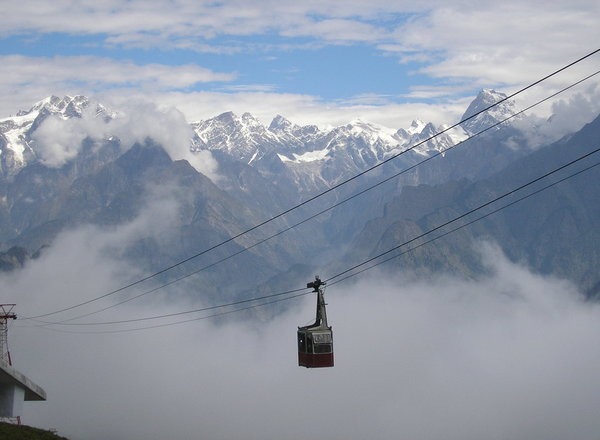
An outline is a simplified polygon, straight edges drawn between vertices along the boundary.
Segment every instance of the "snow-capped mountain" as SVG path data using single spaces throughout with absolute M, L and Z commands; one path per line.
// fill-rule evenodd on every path
M 442 151 L 467 135 L 461 129 L 435 136 L 443 127 L 437 128 L 433 125 L 416 120 L 407 128 L 394 129 L 361 120 L 357 120 L 329 130 L 321 130 L 315 125 L 299 126 L 278 114 L 267 127 L 248 113 L 239 116 L 230 111 L 210 119 L 192 123 L 195 134 L 191 147 L 193 151 L 207 150 L 224 154 L 263 173 L 287 176 L 299 193 L 311 193 L 350 177 L 390 157 L 415 146 L 413 155 L 426 156 Z
M 318 127 L 315 125 L 300 126 L 293 123 L 281 115 L 277 115 L 272 121 L 268 128 L 269 131 L 274 134 L 286 145 L 290 148 L 311 149 L 313 145 L 322 134 Z
M 28 111 L 20 111 L 14 116 L 0 119 L 0 174 L 13 175 L 29 162 L 35 160 L 36 156 L 32 142 L 32 135 L 47 117 L 51 116 L 66 120 L 73 118 L 81 118 L 84 112 L 92 109 L 92 102 L 85 96 L 78 95 L 61 97 L 51 96 L 36 103 Z M 94 109 L 94 116 L 106 119 L 114 118 L 115 114 L 101 104 L 96 103 Z
M 29 111 L 21 111 L 17 113 L 17 116 L 31 115 L 36 115 L 45 111 L 52 114 L 61 116 L 65 119 L 72 117 L 81 117 L 84 110 L 90 106 L 90 99 L 81 95 L 76 96 L 66 96 L 62 98 L 55 96 L 51 96 L 36 103 Z M 108 111 L 103 106 L 99 105 L 97 109 L 100 114 Z
M 406 128 L 390 128 L 362 120 L 357 120 L 324 131 L 313 125 L 300 126 L 278 114 L 267 127 L 249 113 L 239 116 L 231 111 L 206 120 L 190 123 L 192 135 L 188 145 L 192 152 L 211 151 L 219 164 L 220 184 L 234 191 L 249 186 L 240 180 L 241 167 L 248 167 L 269 181 L 277 181 L 286 194 L 296 193 L 301 198 L 343 181 L 393 156 L 402 155 L 389 166 L 396 169 L 405 168 L 433 155 L 446 150 L 487 124 L 493 124 L 515 110 L 509 100 L 450 131 L 416 119 Z M 62 120 L 86 117 L 102 118 L 106 121 L 118 118 L 118 114 L 84 96 L 62 97 L 51 96 L 35 104 L 27 111 L 20 111 L 16 116 L 0 119 L 0 176 L 11 178 L 29 163 L 39 160 L 40 156 L 36 150 L 35 132 L 49 116 Z M 465 117 L 507 97 L 501 93 L 484 89 L 474 100 L 466 111 Z M 432 183 L 442 181 L 450 175 L 447 168 L 443 171 L 422 168 L 407 181 L 414 183 Z M 106 132 L 101 142 L 111 140 L 111 133 Z
M 471 103 L 460 120 L 470 119 L 460 125 L 469 134 L 474 134 L 487 128 L 513 115 L 517 112 L 514 101 L 507 99 L 507 95 L 501 92 L 489 89 L 483 89 Z M 499 103 L 485 112 L 484 110 L 497 103 Z M 521 116 L 516 116 L 517 120 Z
M 414 120 L 408 130 L 402 129 L 398 130 L 397 135 L 402 141 L 402 150 L 413 147 L 413 151 L 423 156 L 430 156 L 435 153 L 442 152 L 467 138 L 467 134 L 462 128 L 458 127 L 448 130 L 446 125 L 436 127 L 431 123 L 426 124 L 419 120 Z
M 498 106 L 473 118 L 451 131 L 416 119 L 407 128 L 391 128 L 360 120 L 323 131 L 314 125 L 299 126 L 278 114 L 267 127 L 247 112 L 239 116 L 231 111 L 206 120 L 190 123 L 193 135 L 188 146 L 193 153 L 207 150 L 217 154 L 221 162 L 226 158 L 252 168 L 264 176 L 275 175 L 289 181 L 298 194 L 310 194 L 349 178 L 382 161 L 411 149 L 410 154 L 402 154 L 402 158 L 394 161 L 397 168 L 411 164 L 445 150 L 486 126 L 497 122 L 514 112 L 514 104 L 507 99 Z M 27 111 L 20 111 L 16 116 L 0 119 L 0 172 L 5 177 L 13 176 L 27 164 L 39 158 L 36 151 L 35 132 L 50 115 L 63 121 L 84 116 L 102 118 L 106 121 L 116 118 L 118 114 L 97 103 L 92 103 L 86 96 L 62 97 L 51 96 L 35 104 Z M 484 89 L 473 101 L 465 113 L 466 118 L 498 101 L 507 98 L 503 93 Z M 412 183 L 436 181 L 433 175 L 421 171 Z M 227 170 L 222 162 L 220 171 L 227 177 Z M 234 187 L 240 183 L 232 181 L 229 187 Z
M 240 117 L 232 112 L 227 112 L 208 120 L 191 124 L 197 136 L 193 145 L 193 149 L 198 150 L 204 149 L 221 151 L 239 160 L 250 163 L 270 150 L 280 145 L 280 140 L 249 113 L 245 113 Z
M 333 184 L 408 149 L 412 149 L 411 154 L 426 157 L 444 150 L 460 141 L 479 127 L 496 122 L 514 110 L 513 102 L 506 101 L 491 110 L 468 121 L 460 128 L 438 135 L 445 127 L 437 127 L 432 124 L 416 120 L 407 128 L 390 128 L 360 120 L 327 130 L 320 130 L 316 125 L 298 126 L 279 114 L 267 127 L 247 112 L 239 116 L 230 111 L 210 119 L 191 123 L 194 135 L 190 142 L 190 149 L 195 152 L 206 150 L 219 153 L 264 172 L 280 172 L 284 169 L 294 176 L 292 180 L 296 183 L 311 182 L 306 190 L 312 191 L 323 185 Z M 5 176 L 13 175 L 30 161 L 36 159 L 35 146 L 32 142 L 32 135 L 48 116 L 52 115 L 61 119 L 81 118 L 84 112 L 95 112 L 93 116 L 108 119 L 115 118 L 116 114 L 98 103 L 93 103 L 85 96 L 63 97 L 52 96 L 35 104 L 27 111 L 20 111 L 16 116 L 0 119 L 0 148 L 2 171 Z M 465 114 L 465 118 L 506 97 L 503 93 L 484 89 L 471 104 Z
M 34 105 L 31 109 L 0 120 L 0 241 L 6 249 L 15 244 L 32 252 L 49 243 L 61 232 L 83 224 L 119 226 L 135 219 L 152 199 L 160 206 L 173 202 L 174 209 L 162 209 L 175 217 L 155 235 L 145 233 L 123 250 L 123 258 L 130 258 L 147 271 L 158 270 L 209 247 L 301 202 L 394 156 L 393 160 L 308 205 L 268 225 L 274 229 L 257 231 L 262 239 L 352 195 L 346 202 L 294 230 L 294 234 L 278 236 L 275 244 L 254 248 L 235 267 L 237 285 L 230 286 L 230 294 L 238 294 L 236 287 L 263 282 L 298 265 L 335 259 L 348 249 L 355 255 L 351 242 L 364 231 L 359 247 L 369 256 L 375 242 L 382 248 L 407 233 L 401 220 L 418 221 L 413 230 L 435 223 L 441 207 L 466 183 L 484 181 L 532 151 L 510 148 L 506 139 L 519 140 L 518 129 L 502 126 L 455 148 L 447 149 L 472 134 L 511 115 L 515 108 L 507 101 L 490 113 L 478 115 L 452 131 L 416 119 L 409 127 L 396 129 L 358 120 L 324 131 L 313 125 L 300 126 L 278 115 L 267 127 L 247 112 L 240 116 L 230 112 L 188 125 L 183 119 L 154 114 L 151 123 L 164 123 L 165 127 L 153 127 L 158 139 L 144 132 L 128 137 L 134 126 L 148 128 L 148 120 L 120 116 L 82 96 L 62 98 L 50 97 Z M 42 150 L 53 147 L 40 141 L 42 133 L 58 136 L 65 154 L 53 164 L 43 160 Z M 230 285 L 231 267 L 216 268 L 200 282 L 205 287 Z M 474 114 L 502 97 L 498 92 L 483 91 L 473 102 L 465 115 Z M 440 257 L 433 254 L 418 263 L 446 267 L 456 260 L 449 251 Z M 214 162 L 216 177 L 209 178 L 192 165 L 195 158 Z M 198 153 L 187 162 L 172 158 L 173 145 Z M 256 242 L 246 236 L 231 244 L 233 251 Z M 86 127 L 93 126 L 95 131 L 87 136 Z M 404 190 L 411 185 L 423 190 Z M 381 235 L 384 223 L 389 233 Z M 484 187 L 477 200 L 487 194 Z M 363 191 L 372 185 L 374 192 Z M 447 188 L 446 192 L 431 187 Z

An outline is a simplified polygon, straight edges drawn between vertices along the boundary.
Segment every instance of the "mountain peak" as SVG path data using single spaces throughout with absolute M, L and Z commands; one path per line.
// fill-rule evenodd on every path
M 466 119 L 477 113 L 482 111 L 500 101 L 506 100 L 507 96 L 503 93 L 490 89 L 482 89 L 478 94 L 474 100 L 472 101 L 463 115 L 463 119 Z
M 297 125 L 281 115 L 277 115 L 272 121 L 268 128 L 268 131 L 278 137 L 279 140 L 288 147 L 299 147 L 303 148 L 306 144 L 311 144 L 315 138 L 319 136 L 320 131 L 316 125 L 301 126 Z
M 265 130 L 265 128 L 259 120 L 250 113 L 246 112 L 242 114 L 241 121 L 246 125 L 251 126 L 260 127 L 261 130 Z
M 28 111 L 21 111 L 16 115 L 21 116 L 33 113 L 40 112 L 44 110 L 52 114 L 60 114 L 66 117 L 77 117 L 81 116 L 82 111 L 90 106 L 90 100 L 86 96 L 80 95 L 72 96 L 66 95 L 62 98 L 52 95 L 38 102 Z
M 507 95 L 501 92 L 496 91 L 492 89 L 483 89 L 471 103 L 463 115 L 461 120 L 469 120 L 460 125 L 469 133 L 476 133 L 507 118 L 515 113 L 515 105 L 513 101 L 507 99 Z
M 293 128 L 294 124 L 286 118 L 280 115 L 276 115 L 273 119 L 271 123 L 268 128 L 269 131 L 283 131 L 288 130 Z
M 424 128 L 426 125 L 423 121 L 419 119 L 416 119 L 412 121 L 410 126 L 407 130 L 408 133 L 413 134 L 417 134 L 421 132 Z
M 238 118 L 236 114 L 231 111 L 226 112 L 222 113 L 212 119 L 223 123 L 231 123 L 235 122 Z

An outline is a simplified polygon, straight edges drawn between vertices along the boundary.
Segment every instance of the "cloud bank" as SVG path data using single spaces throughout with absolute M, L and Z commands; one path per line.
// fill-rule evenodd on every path
M 425 281 L 410 281 L 401 275 L 391 278 L 376 274 L 353 285 L 341 284 L 327 287 L 328 317 L 333 326 L 336 364 L 332 369 L 310 370 L 297 367 L 295 329 L 314 318 L 314 297 L 291 302 L 288 311 L 267 322 L 246 321 L 239 317 L 220 324 L 207 320 L 137 332 L 110 334 L 69 334 L 21 325 L 10 328 L 14 364 L 47 389 L 49 401 L 25 404 L 24 423 L 54 428 L 72 440 L 174 438 L 298 439 L 316 434 L 329 438 L 395 439 L 399 438 L 440 439 L 523 438 L 545 440 L 592 439 L 600 428 L 596 409 L 600 403 L 600 379 L 597 374 L 600 359 L 596 336 L 600 328 L 599 305 L 584 302 L 571 284 L 554 278 L 543 278 L 507 260 L 494 246 L 484 246 L 480 253 L 491 269 L 490 275 L 477 281 L 440 277 Z M 75 262 L 66 277 L 67 265 L 57 264 L 58 254 L 49 254 L 21 274 L 2 277 L 17 297 L 19 313 L 41 308 L 37 302 L 71 301 L 82 292 L 44 284 L 42 274 L 52 271 L 55 278 L 84 286 L 117 269 L 109 260 L 98 258 L 98 271 L 87 272 Z M 184 309 L 190 305 L 148 302 L 113 309 L 114 317 L 152 314 Z

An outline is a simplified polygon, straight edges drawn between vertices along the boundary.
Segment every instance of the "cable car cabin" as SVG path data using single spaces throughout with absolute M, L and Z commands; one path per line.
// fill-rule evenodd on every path
M 318 329 L 312 329 L 300 328 L 298 331 L 298 354 L 299 366 L 310 368 L 329 367 L 334 367 L 332 332 L 330 328 L 322 330 Z
M 298 340 L 298 356 L 299 366 L 303 366 L 309 368 L 330 367 L 334 367 L 333 346 L 333 339 L 332 328 L 327 325 L 327 318 L 323 290 L 319 287 L 325 284 L 317 277 L 315 281 L 307 284 L 307 287 L 314 288 L 317 295 L 317 300 L 316 319 L 314 324 L 298 328 L 297 336 Z

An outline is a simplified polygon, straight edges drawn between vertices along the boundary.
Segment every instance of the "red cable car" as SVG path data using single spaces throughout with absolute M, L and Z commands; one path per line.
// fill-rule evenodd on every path
M 309 368 L 334 367 L 333 346 L 333 338 L 332 329 L 327 323 L 326 307 L 323 290 L 321 287 L 325 285 L 317 276 L 313 282 L 307 284 L 307 288 L 313 288 L 317 295 L 316 319 L 314 324 L 302 327 L 298 327 L 297 338 L 298 336 L 298 356 L 299 366 L 303 366 Z

